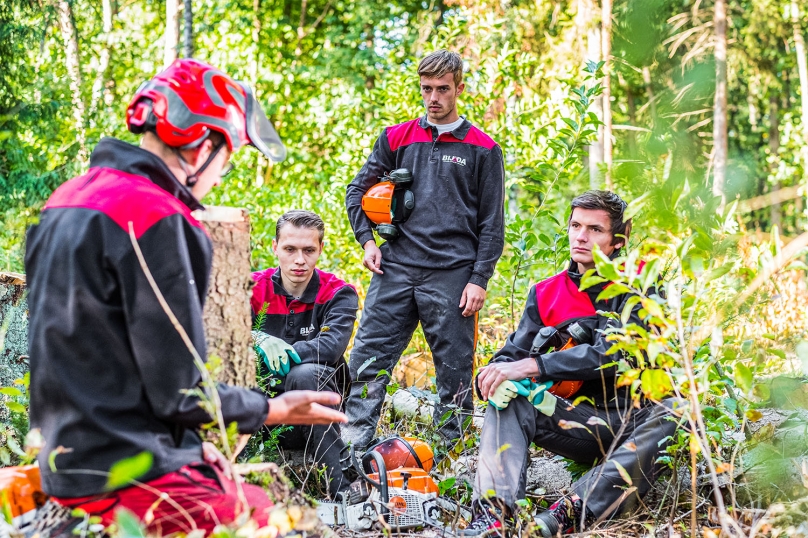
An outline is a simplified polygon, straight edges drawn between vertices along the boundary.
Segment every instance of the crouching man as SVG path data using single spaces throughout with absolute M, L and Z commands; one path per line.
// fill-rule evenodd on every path
M 309 211 L 293 210 L 282 215 L 277 223 L 273 249 L 278 258 L 279 267 L 253 273 L 254 284 L 251 302 L 253 314 L 258 324 L 253 334 L 263 376 L 268 382 L 268 391 L 281 394 L 300 389 L 344 393 L 348 382 L 347 364 L 343 356 L 352 334 L 358 306 L 358 297 L 354 288 L 332 274 L 315 269 L 323 248 L 324 222 L 318 215 Z M 286 448 L 304 449 L 307 457 L 313 457 L 318 466 L 325 465 L 326 490 L 331 496 L 348 488 L 350 483 L 341 470 L 340 455 L 344 447 L 338 424 L 296 427 L 282 434 L 281 445 Z
M 624 220 L 625 202 L 610 191 L 589 191 L 572 200 L 568 229 L 572 262 L 567 270 L 532 287 L 518 328 L 477 377 L 478 394 L 489 401 L 481 436 L 479 461 L 474 488 L 474 517 L 464 536 L 504 535 L 513 515 L 516 501 L 525 498 L 526 476 L 530 443 L 581 463 L 599 463 L 572 486 L 572 493 L 560 499 L 536 519 L 543 537 L 580 531 L 582 527 L 628 508 L 649 489 L 662 467 L 655 462 L 677 424 L 669 419 L 671 403 L 664 405 L 643 400 L 640 408 L 633 408 L 628 387 L 616 388 L 616 366 L 609 366 L 622 358 L 617 354 L 606 355 L 611 345 L 602 331 L 621 323 L 598 312 L 622 312 L 630 294 L 597 301 L 607 282 L 579 291 L 582 274 L 595 267 L 592 250 L 597 246 L 606 256 L 615 257 L 628 238 L 632 222 Z M 637 490 L 630 490 L 620 471 L 627 472 Z M 631 315 L 630 322 L 641 324 L 637 305 Z M 607 460 L 603 458 L 611 446 L 616 447 Z M 570 428 L 572 422 L 582 426 Z

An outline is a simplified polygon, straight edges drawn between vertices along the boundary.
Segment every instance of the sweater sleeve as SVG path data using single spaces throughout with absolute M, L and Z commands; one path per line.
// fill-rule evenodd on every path
M 599 380 L 604 376 L 611 377 L 616 374 L 616 366 L 602 367 L 603 365 L 617 362 L 620 358 L 631 358 L 620 354 L 607 354 L 612 345 L 604 332 L 608 329 L 622 326 L 619 319 L 598 315 L 592 344 L 580 344 L 568 349 L 544 354 L 537 358 L 540 371 L 540 380 L 578 380 L 582 381 Z M 627 294 L 617 297 L 611 312 L 621 312 L 631 294 Z M 638 302 L 633 309 L 628 322 L 646 326 L 639 316 L 641 306 Z
M 391 152 L 385 129 L 380 135 L 375 143 L 371 153 L 366 162 L 352 182 L 347 186 L 345 203 L 350 223 L 357 240 L 361 246 L 373 238 L 373 230 L 372 223 L 362 209 L 362 198 L 369 188 L 379 182 L 379 178 L 385 173 L 395 168 L 395 155 Z
M 343 286 L 330 301 L 321 326 L 316 337 L 312 339 L 295 342 L 293 346 L 301 359 L 301 364 L 314 363 L 328 365 L 334 367 L 342 360 L 353 332 L 358 306 L 358 297 L 356 291 L 350 286 Z
M 495 144 L 483 163 L 480 173 L 480 187 L 478 214 L 477 218 L 479 239 L 476 259 L 469 282 L 485 288 L 494 271 L 497 262 L 502 253 L 504 245 L 504 168 L 503 155 L 500 147 Z

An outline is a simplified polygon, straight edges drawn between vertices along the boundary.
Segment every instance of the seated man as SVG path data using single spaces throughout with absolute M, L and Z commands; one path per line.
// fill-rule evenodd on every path
M 252 145 L 275 162 L 283 157 L 285 150 L 249 88 L 209 65 L 190 59 L 181 59 L 140 87 L 128 108 L 126 118 L 130 131 L 143 135 L 140 147 L 104 137 L 93 151 L 88 172 L 63 184 L 50 197 L 37 224 L 28 232 L 25 263 L 28 280 L 31 428 L 40 430 L 45 444 L 38 456 L 43 489 L 64 514 L 78 508 L 108 525 L 114 522 L 117 509 L 126 508 L 146 524 L 150 535 L 212 531 L 217 525 L 241 522 L 240 515 L 253 509 L 252 517 L 260 526 L 267 523 L 272 502 L 259 486 L 241 485 L 229 475 L 227 461 L 212 445 L 203 442 L 198 430 L 218 414 L 227 426 L 235 422 L 240 433 L 254 433 L 264 424 L 320 424 L 347 420 L 340 412 L 319 404 L 337 405 L 341 398 L 335 393 L 289 392 L 269 403 L 263 392 L 218 383 L 217 413 L 212 413 L 208 403 L 214 398 L 199 395 L 214 388 L 205 382 L 198 361 L 207 357 L 202 313 L 211 270 L 212 244 L 204 228 L 191 212 L 203 208 L 200 202 L 230 168 L 230 156 L 243 145 Z M 136 457 L 147 464 L 137 472 L 117 473 L 115 464 Z
M 348 379 L 346 362 L 343 356 L 352 334 L 358 306 L 358 297 L 354 288 L 334 275 L 315 268 L 323 249 L 324 222 L 317 214 L 308 211 L 294 210 L 281 215 L 277 223 L 273 249 L 278 258 L 279 266 L 254 273 L 255 286 L 252 293 L 251 306 L 258 325 L 253 333 L 257 351 L 262 360 L 260 367 L 263 377 L 279 384 L 266 387 L 270 392 L 281 393 L 301 389 L 344 393 Z M 340 463 L 340 454 L 344 447 L 338 425 L 329 426 L 297 427 L 282 434 L 281 445 L 287 448 L 304 448 L 307 454 L 311 454 L 318 465 L 325 464 L 328 494 L 332 495 L 349 487 L 350 482 L 343 475 Z
M 592 250 L 596 245 L 606 256 L 615 257 L 629 236 L 631 222 L 623 220 L 626 204 L 615 193 L 591 190 L 572 200 L 568 229 L 572 261 L 568 270 L 532 286 L 519 327 L 476 378 L 480 395 L 489 401 L 481 436 L 479 461 L 474 488 L 474 517 L 464 536 L 504 535 L 518 499 L 524 499 L 530 443 L 581 463 L 601 462 L 572 485 L 573 494 L 562 498 L 536 519 L 544 537 L 581 530 L 581 526 L 626 508 L 638 497 L 646 493 L 661 467 L 656 461 L 658 452 L 666 447 L 663 441 L 675 431 L 676 423 L 665 418 L 670 413 L 668 407 L 643 400 L 639 410 L 632 407 L 629 387 L 616 388 L 616 367 L 600 367 L 620 360 L 620 355 L 606 355 L 611 346 L 602 331 L 621 322 L 596 313 L 600 311 L 621 313 L 630 295 L 626 294 L 602 301 L 596 299 L 608 282 L 579 291 L 581 275 L 595 267 Z M 625 469 L 637 491 L 624 495 L 627 485 L 619 471 Z M 553 348 L 539 344 L 555 332 L 549 326 L 558 330 Z M 555 397 L 546 390 L 555 382 L 567 381 L 561 386 Z M 637 306 L 630 316 L 633 323 L 640 323 Z M 606 462 L 601 460 L 612 445 L 616 447 Z M 562 421 L 579 423 L 585 427 L 570 428 Z M 572 404 L 580 395 L 586 398 Z M 571 338 L 577 345 L 568 345 Z

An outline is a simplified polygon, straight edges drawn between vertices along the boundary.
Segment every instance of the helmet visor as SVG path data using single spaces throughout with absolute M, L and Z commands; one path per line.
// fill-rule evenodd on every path
M 247 84 L 239 83 L 244 90 L 246 95 L 246 131 L 252 145 L 256 147 L 260 152 L 272 161 L 277 162 L 283 161 L 286 155 L 286 150 L 279 136 L 256 100 L 253 95 L 251 90 Z

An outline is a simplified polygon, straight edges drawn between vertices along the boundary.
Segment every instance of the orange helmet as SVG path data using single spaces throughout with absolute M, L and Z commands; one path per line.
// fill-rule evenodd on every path
M 413 181 L 412 175 L 409 170 L 402 168 L 393 171 L 385 176 L 386 181 L 382 181 L 371 187 L 364 195 L 361 202 L 363 211 L 376 226 L 376 230 L 382 238 L 388 240 L 395 239 L 399 234 L 396 225 L 405 222 L 409 217 L 415 205 L 414 194 L 407 188 Z

